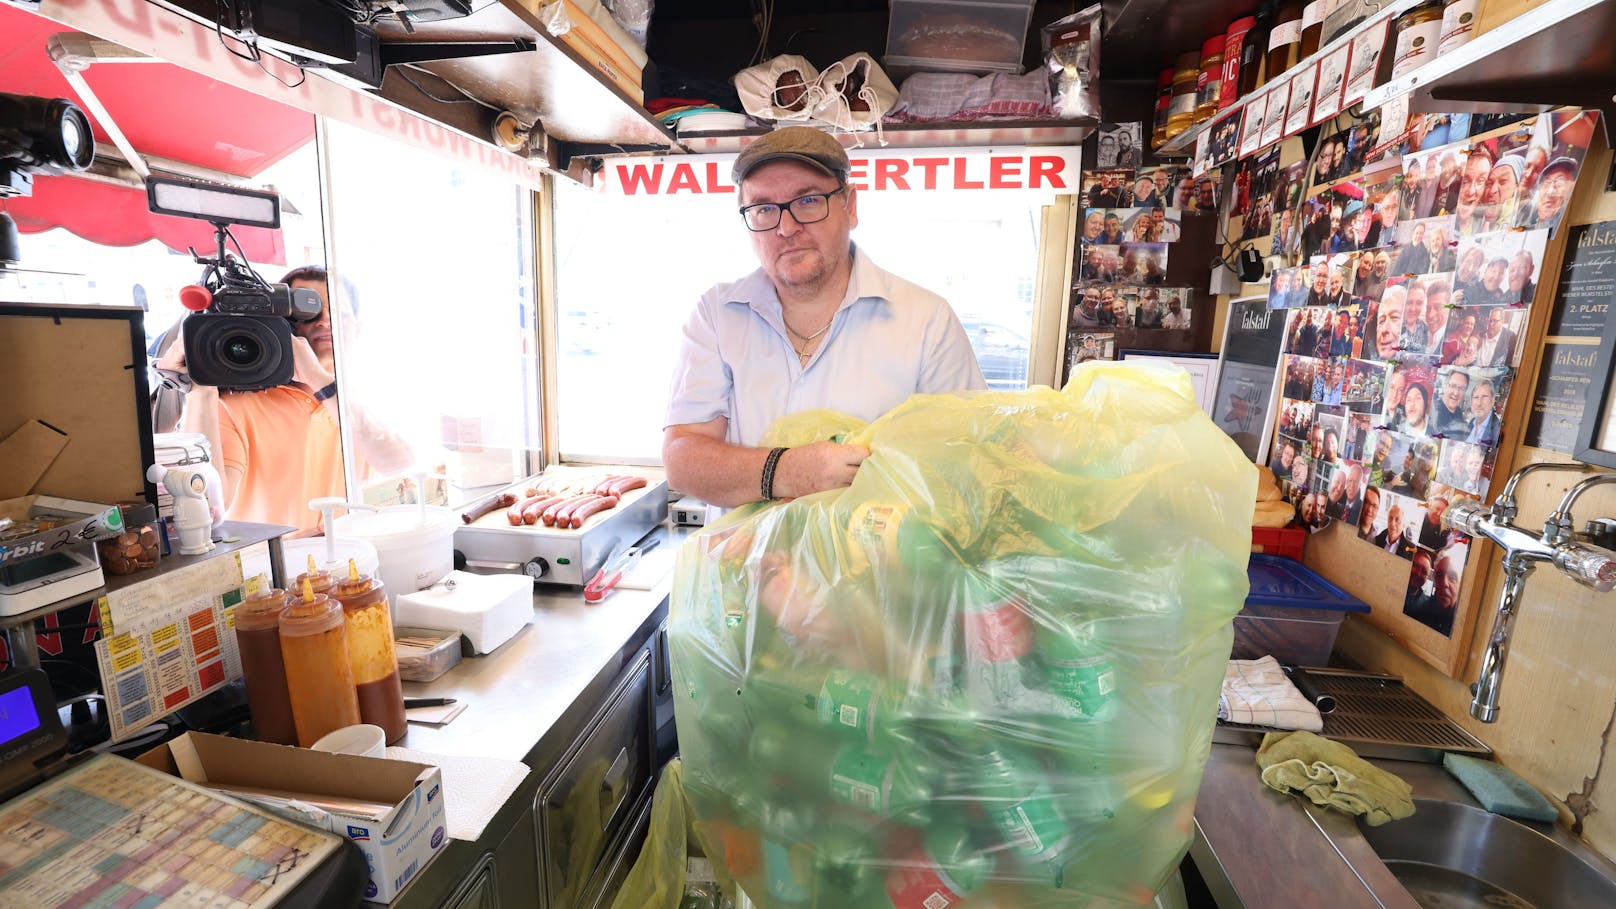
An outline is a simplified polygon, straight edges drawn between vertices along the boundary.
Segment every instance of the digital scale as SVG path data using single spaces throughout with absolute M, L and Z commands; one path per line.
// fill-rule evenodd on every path
M 43 776 L 42 765 L 65 752 L 69 743 L 68 734 L 61 724 L 52 689 L 44 672 L 36 669 L 0 672 L 0 801 Z
M 0 617 L 17 615 L 89 592 L 103 586 L 104 578 L 94 543 L 83 543 L 20 562 L 0 566 Z

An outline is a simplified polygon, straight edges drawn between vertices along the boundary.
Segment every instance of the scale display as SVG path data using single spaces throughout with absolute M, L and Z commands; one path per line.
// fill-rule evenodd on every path
M 19 687 L 0 693 L 0 750 L 3 750 L 15 740 L 40 728 L 41 724 L 39 714 L 35 706 L 33 693 L 29 689 Z

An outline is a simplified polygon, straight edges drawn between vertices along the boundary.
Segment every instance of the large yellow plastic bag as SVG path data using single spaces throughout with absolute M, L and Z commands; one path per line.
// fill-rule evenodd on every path
M 714 893 L 692 894 L 694 887 L 687 884 L 687 866 L 692 857 L 704 854 L 705 843 L 688 810 L 680 758 L 675 758 L 664 767 L 656 787 L 647 836 L 637 859 L 611 903 L 611 909 L 690 909 L 694 906 L 730 905 L 723 893 L 733 890 L 733 882 L 722 876 L 711 886 L 702 885 L 700 889 Z
M 847 439 L 872 449 L 850 488 L 733 514 L 686 544 L 677 561 L 670 623 L 677 719 L 688 797 L 712 844 L 709 854 L 763 909 L 970 906 L 1065 907 L 1148 904 L 1186 850 L 1235 615 L 1245 599 L 1255 474 L 1237 447 L 1198 409 L 1182 371 L 1093 363 L 1078 370 L 1066 388 L 916 397 Z M 794 437 L 787 419 L 775 436 Z

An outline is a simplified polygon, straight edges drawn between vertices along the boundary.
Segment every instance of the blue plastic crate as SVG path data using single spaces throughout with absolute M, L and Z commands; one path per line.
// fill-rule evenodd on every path
M 1371 608 L 1297 561 L 1254 552 L 1247 567 L 1251 588 L 1244 607 L 1234 620 L 1233 659 L 1256 659 L 1270 654 L 1283 663 L 1304 666 L 1326 666 L 1340 625 L 1348 613 L 1367 614 Z

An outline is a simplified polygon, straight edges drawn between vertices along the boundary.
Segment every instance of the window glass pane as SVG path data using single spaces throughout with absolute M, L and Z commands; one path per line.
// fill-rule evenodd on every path
M 494 175 L 328 120 L 330 192 L 335 267 L 347 284 L 353 319 L 339 330 L 338 360 L 350 439 L 350 467 L 371 502 L 395 501 L 408 487 L 388 478 L 415 470 L 448 473 L 450 505 L 469 500 L 480 490 L 526 476 L 541 439 L 531 256 L 531 210 L 528 192 Z M 396 468 L 398 452 L 387 436 L 400 436 L 408 447 L 408 468 Z M 345 296 L 341 280 L 333 295 Z
M 186 313 L 178 298 L 180 288 L 199 282 L 204 269 L 187 250 L 172 250 L 156 239 L 130 247 L 105 246 L 88 241 L 60 227 L 39 233 L 20 235 L 21 261 L 16 271 L 0 272 L 0 297 L 46 303 L 137 305 L 146 307 L 145 330 L 151 344 Z M 283 196 L 281 237 L 289 261 L 323 260 L 317 149 L 312 141 L 253 178 L 249 184 L 279 191 Z M 250 262 L 266 280 L 277 281 L 285 269 L 285 263 Z M 80 177 L 46 175 L 38 180 L 76 180 Z M 63 223 L 75 223 L 74 214 L 63 214 Z M 196 250 L 211 258 L 214 248 Z
M 659 460 L 668 384 L 678 352 L 682 328 L 700 294 L 715 283 L 740 277 L 757 266 L 733 195 L 645 198 L 596 194 L 559 179 L 554 197 L 556 284 L 559 363 L 557 409 L 561 455 L 568 460 Z
M 682 327 L 700 294 L 716 283 L 735 280 L 758 267 L 733 195 L 631 197 L 594 193 L 558 180 L 555 204 L 559 362 L 559 433 L 562 458 L 590 460 L 659 460 L 668 383 L 675 365 Z M 1025 388 L 1038 260 L 1042 195 L 1010 192 L 941 192 L 865 193 L 858 196 L 860 222 L 852 237 L 881 267 L 945 296 L 961 316 L 991 387 Z

